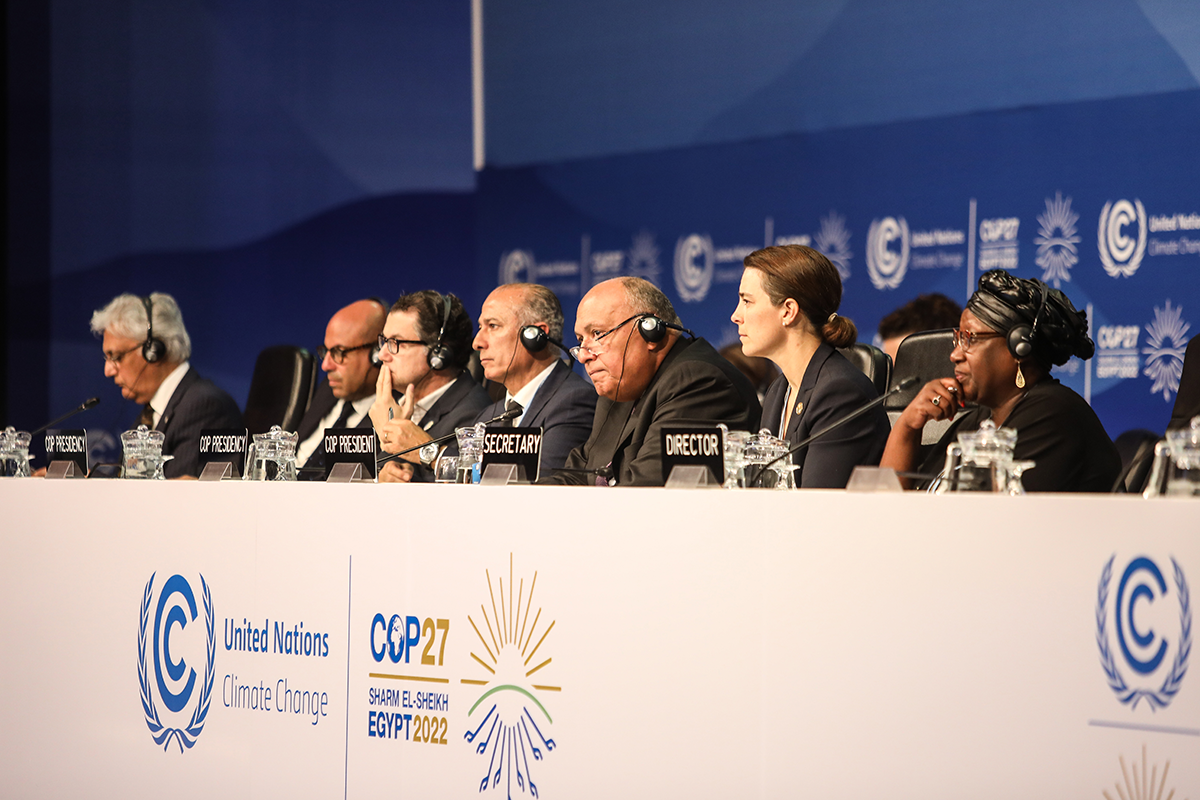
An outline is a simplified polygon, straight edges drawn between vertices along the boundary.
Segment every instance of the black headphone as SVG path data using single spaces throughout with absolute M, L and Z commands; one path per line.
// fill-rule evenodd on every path
M 154 336 L 152 314 L 152 301 L 149 295 L 141 298 L 147 314 L 147 333 L 145 341 L 141 344 L 141 352 L 144 359 L 147 363 L 157 363 L 167 356 L 167 346 L 162 340 Z
M 657 343 L 662 341 L 666 336 L 668 328 L 688 334 L 690 338 L 695 338 L 694 332 L 679 325 L 666 322 L 654 314 L 645 314 L 636 323 L 638 331 L 644 340 L 650 343 Z
M 519 330 L 519 341 L 526 350 L 534 354 L 542 352 L 551 343 L 568 354 L 573 362 L 574 358 L 570 354 L 569 349 L 564 346 L 561 341 L 549 337 L 547 333 L 535 325 L 526 325 Z
M 1041 314 L 1046 305 L 1048 297 L 1048 287 L 1045 283 L 1041 283 L 1041 298 L 1032 325 L 1022 323 L 1012 328 L 1007 335 L 1007 343 L 1010 353 L 1016 358 L 1021 359 L 1029 357 L 1033 351 L 1034 345 L 1034 338 L 1036 334 Z
M 436 343 L 430 346 L 427 355 L 427 362 L 432 370 L 439 371 L 447 368 L 452 361 L 453 351 L 451 347 L 443 344 L 443 338 L 445 330 L 451 311 L 451 295 L 443 295 L 444 305 L 443 319 L 438 334 Z
M 369 362 L 372 367 L 381 367 L 383 363 L 380 357 L 381 348 L 378 342 L 378 337 L 376 337 L 376 341 L 369 350 Z M 376 303 L 382 307 L 386 313 L 388 306 L 379 296 L 370 296 L 367 300 Z

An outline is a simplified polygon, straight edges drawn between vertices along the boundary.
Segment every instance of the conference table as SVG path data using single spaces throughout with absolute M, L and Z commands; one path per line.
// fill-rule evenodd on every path
M 421 798 L 785 797 L 1000 798 L 1025 797 L 1200 798 L 1200 672 L 1193 589 L 1200 586 L 1200 500 L 1120 496 L 869 493 L 822 491 L 0 479 L 0 642 L 1 796 Z

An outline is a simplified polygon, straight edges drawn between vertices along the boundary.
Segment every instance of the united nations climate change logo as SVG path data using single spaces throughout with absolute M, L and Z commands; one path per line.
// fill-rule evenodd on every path
M 1099 582 L 1096 609 L 1097 637 L 1101 664 L 1108 684 L 1119 700 L 1133 709 L 1144 699 L 1153 711 L 1165 707 L 1174 699 L 1186 674 L 1190 655 L 1192 618 L 1188 585 L 1180 564 L 1172 557 L 1174 594 L 1156 562 L 1147 556 L 1136 556 L 1126 565 L 1117 584 L 1111 610 L 1109 606 L 1110 585 L 1114 574 L 1115 553 L 1105 565 Z
M 532 283 L 536 282 L 536 262 L 532 253 L 528 251 L 517 249 L 504 254 L 500 260 L 499 275 L 499 285 L 520 282 L 527 282 Z
M 674 266 L 675 285 L 682 302 L 699 302 L 705 299 L 713 281 L 715 266 L 714 248 L 710 237 L 706 235 L 692 234 L 678 239 L 675 251 Z
M 203 643 L 198 635 L 200 609 L 191 583 L 179 574 L 171 575 L 155 593 L 155 572 L 146 585 L 141 606 L 138 642 L 138 673 L 144 717 L 155 743 L 167 750 L 174 741 L 179 743 L 180 752 L 192 748 L 203 729 L 209 709 L 214 680 L 215 633 L 213 606 L 210 591 L 204 577 L 199 575 L 203 610 Z
M 561 692 L 561 687 L 533 681 L 545 681 L 552 663 L 547 640 L 555 624 L 555 620 L 543 619 L 543 608 L 532 606 L 538 574 L 535 570 L 527 588 L 525 577 L 521 577 L 514 590 L 514 574 L 511 554 L 507 591 L 503 576 L 498 576 L 494 585 L 489 571 L 485 570 L 488 590 L 487 602 L 480 605 L 482 629 L 471 614 L 468 619 L 477 635 L 480 647 L 472 650 L 471 656 L 485 672 L 484 679 L 463 679 L 463 684 L 479 686 L 484 690 L 468 711 L 468 728 L 463 737 L 488 764 L 479 786 L 479 792 L 504 786 L 506 796 L 512 798 L 514 789 L 539 797 L 531 769 L 557 747 L 549 734 L 554 721 L 544 703 L 551 693 Z
M 909 228 L 904 217 L 895 218 L 891 216 L 873 220 L 868 231 L 866 253 L 865 257 L 869 275 L 873 285 L 880 290 L 898 288 L 904 278 L 909 261 L 910 247 Z M 891 249 L 891 244 L 899 239 L 899 251 Z
M 1147 218 L 1144 206 L 1139 200 L 1130 201 L 1123 199 L 1114 202 L 1110 201 L 1105 204 L 1100 214 L 1097 240 L 1100 260 L 1109 277 L 1130 277 L 1136 272 L 1144 256 L 1147 244 Z M 1130 236 L 1126 228 L 1137 222 L 1136 238 Z

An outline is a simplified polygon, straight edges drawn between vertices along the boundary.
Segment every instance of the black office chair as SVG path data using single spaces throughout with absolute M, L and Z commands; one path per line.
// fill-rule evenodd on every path
M 1123 468 L 1114 485 L 1113 492 L 1122 493 L 1140 494 L 1146 489 L 1153 464 L 1155 448 L 1160 438 L 1156 433 L 1146 430 L 1135 429 L 1121 433 L 1114 442 L 1122 459 Z
M 954 376 L 954 366 L 950 359 L 950 354 L 953 348 L 953 329 L 940 329 L 911 334 L 902 341 L 898 348 L 889 388 L 893 388 L 909 378 L 916 377 L 919 382 L 912 387 L 889 397 L 883 405 L 892 425 L 927 381 L 938 378 Z M 953 420 L 926 423 L 922 436 L 922 444 L 932 444 L 937 442 Z
M 268 431 L 273 424 L 287 431 L 295 431 L 308 407 L 316 384 L 317 364 L 315 356 L 304 348 L 287 345 L 267 347 L 259 353 L 255 366 L 243 419 L 251 435 Z
M 1200 343 L 1200 334 L 1190 340 L 1186 349 L 1179 387 L 1168 428 L 1168 430 L 1187 428 L 1192 418 L 1200 413 Z
M 864 373 L 873 383 L 878 394 L 882 395 L 887 389 L 892 369 L 891 359 L 881 350 L 869 344 L 861 343 L 856 343 L 844 348 L 839 348 L 839 352 Z

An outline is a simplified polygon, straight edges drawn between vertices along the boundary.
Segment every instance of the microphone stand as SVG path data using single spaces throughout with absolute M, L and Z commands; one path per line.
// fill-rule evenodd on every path
M 775 458 L 763 465 L 754 480 L 755 486 L 761 486 L 762 477 L 768 469 L 785 458 L 789 458 L 829 432 L 863 415 L 869 411 L 885 402 L 890 396 L 906 390 L 917 384 L 921 380 L 915 376 L 903 381 L 895 387 L 806 438 L 783 454 Z
M 76 408 L 56 419 L 31 432 L 31 436 L 42 432 L 49 429 L 75 415 L 96 406 L 100 401 L 98 397 L 94 397 L 85 401 Z
M 400 458 L 405 455 L 431 445 L 441 444 L 455 438 L 457 434 L 454 432 L 431 440 L 376 460 L 376 468 L 386 463 Z M 495 423 L 513 419 L 523 413 L 523 409 L 511 409 L 483 423 L 488 426 Z

